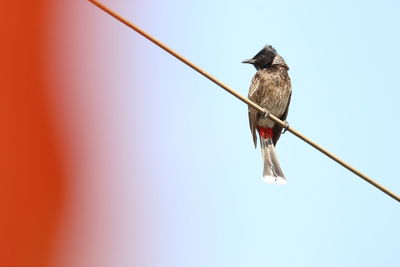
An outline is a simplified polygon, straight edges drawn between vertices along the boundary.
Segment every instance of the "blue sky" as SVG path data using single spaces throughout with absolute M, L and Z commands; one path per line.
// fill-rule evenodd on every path
M 400 204 L 384 194 L 288 133 L 282 136 L 277 147 L 278 156 L 289 183 L 284 186 L 264 184 L 261 179 L 262 164 L 260 151 L 254 149 L 248 125 L 247 106 L 175 59 L 114 20 L 109 19 L 110 27 L 107 31 L 115 34 L 113 41 L 120 44 L 114 53 L 127 55 L 114 68 L 113 79 L 125 81 L 115 90 L 119 95 L 122 117 L 133 117 L 129 130 L 140 138 L 136 162 L 147 162 L 142 167 L 148 178 L 142 181 L 142 188 L 148 195 L 142 202 L 143 215 L 149 221 L 145 232 L 150 252 L 143 256 L 150 266 L 230 266 L 399 266 Z M 398 122 L 400 89 L 398 81 L 400 54 L 398 3 L 393 1 L 144 1 L 138 9 L 133 2 L 119 0 L 104 2 L 245 96 L 255 69 L 241 61 L 254 55 L 267 43 L 273 45 L 290 66 L 293 94 L 288 120 L 292 126 L 395 192 L 400 193 L 400 180 L 396 172 L 400 147 Z M 129 108 L 129 100 L 138 103 Z

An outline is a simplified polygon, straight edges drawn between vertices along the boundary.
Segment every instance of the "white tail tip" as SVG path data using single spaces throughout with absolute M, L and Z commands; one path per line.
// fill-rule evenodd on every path
M 269 184 L 275 183 L 282 184 L 287 184 L 287 182 L 285 178 L 272 176 L 264 176 L 263 175 L 262 180 L 265 182 Z

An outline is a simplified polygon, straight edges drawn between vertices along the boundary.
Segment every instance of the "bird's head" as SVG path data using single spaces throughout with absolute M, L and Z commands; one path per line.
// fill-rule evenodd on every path
M 242 63 L 247 63 L 251 64 L 258 70 L 270 67 L 272 65 L 274 58 L 278 55 L 275 49 L 270 45 L 266 45 L 263 49 L 256 54 L 253 58 L 242 61 Z

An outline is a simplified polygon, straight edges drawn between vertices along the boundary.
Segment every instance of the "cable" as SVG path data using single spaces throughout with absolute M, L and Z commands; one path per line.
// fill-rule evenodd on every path
M 284 122 L 255 103 L 243 96 L 220 81 L 178 53 L 137 26 L 127 20 L 104 5 L 94 0 L 88 0 L 93 4 L 141 35 L 173 56 L 193 69 L 243 102 L 259 111 L 261 113 L 266 114 L 267 117 L 283 127 L 287 127 L 287 130 L 296 136 L 333 160 L 380 190 L 394 199 L 400 202 L 400 197 L 375 181 L 363 173 L 353 167 L 313 141 L 296 130 L 292 126 L 288 127 Z

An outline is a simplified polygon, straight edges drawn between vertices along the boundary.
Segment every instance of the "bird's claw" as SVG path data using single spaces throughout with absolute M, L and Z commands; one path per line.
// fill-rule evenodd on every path
M 287 131 L 289 127 L 289 124 L 285 119 L 283 129 L 282 135 L 283 134 Z
M 271 113 L 270 112 L 268 109 L 264 108 L 263 107 L 264 113 L 262 114 L 266 117 L 269 117 L 267 116 Z

